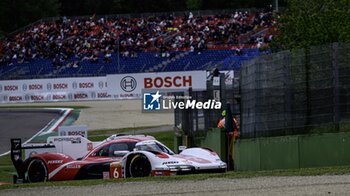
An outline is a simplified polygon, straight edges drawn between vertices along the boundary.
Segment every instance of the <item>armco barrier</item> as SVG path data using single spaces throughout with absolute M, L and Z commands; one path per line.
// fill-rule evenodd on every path
M 293 136 L 275 137 L 238 140 L 235 144 L 235 169 L 239 171 L 246 170 L 266 170 L 279 169 L 296 168 L 319 167 L 345 165 L 350 165 L 350 133 L 327 133 L 320 135 L 301 135 Z
M 235 170 L 260 170 L 260 141 L 257 139 L 251 139 L 247 140 L 240 140 L 236 141 L 235 145 L 234 162 L 235 166 Z
M 318 135 L 311 137 L 301 137 L 299 144 L 301 150 L 299 156 L 301 161 L 300 163 L 300 167 L 315 167 L 320 166 L 343 165 L 350 165 L 350 133 L 340 133 L 336 134 L 330 134 Z

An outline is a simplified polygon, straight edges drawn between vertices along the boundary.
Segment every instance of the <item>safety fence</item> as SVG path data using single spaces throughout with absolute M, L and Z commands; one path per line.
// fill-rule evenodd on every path
M 197 108 L 184 110 L 182 109 L 175 109 L 175 125 L 178 130 L 182 130 L 184 135 L 188 136 L 187 141 L 189 142 L 188 146 L 193 146 L 200 145 L 201 141 L 206 137 L 208 131 L 218 126 L 218 121 L 222 118 L 221 114 L 223 110 L 227 109 L 228 105 L 234 115 L 239 118 L 240 112 L 240 103 L 239 86 L 238 77 L 234 75 L 233 79 L 227 80 L 228 73 L 222 73 L 220 76 L 220 85 L 213 85 L 213 79 L 208 78 L 206 90 L 200 91 L 190 90 L 180 95 L 183 95 L 189 97 L 193 100 L 196 100 L 200 102 L 204 102 L 208 100 L 215 100 L 221 102 L 221 109 L 195 109 Z M 178 101 L 184 101 L 182 100 L 175 100 Z
M 284 51 L 277 53 L 266 55 L 243 64 L 241 68 L 241 94 L 242 102 L 241 109 L 242 138 L 251 138 L 269 136 L 276 136 L 313 133 L 347 131 L 349 126 L 350 98 L 350 44 L 333 43 L 329 45 L 318 46 L 292 51 Z

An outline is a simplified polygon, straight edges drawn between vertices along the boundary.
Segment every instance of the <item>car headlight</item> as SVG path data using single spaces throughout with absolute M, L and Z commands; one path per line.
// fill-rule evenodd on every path
M 192 168 L 192 166 L 180 166 L 181 171 L 190 171 Z
M 168 165 L 169 170 L 172 171 L 191 171 L 193 167 L 194 166 L 184 165 Z
M 219 167 L 222 168 L 227 168 L 227 164 L 225 162 L 221 162 L 223 163 L 220 163 Z
M 168 166 L 170 171 L 178 171 L 179 170 L 177 166 Z

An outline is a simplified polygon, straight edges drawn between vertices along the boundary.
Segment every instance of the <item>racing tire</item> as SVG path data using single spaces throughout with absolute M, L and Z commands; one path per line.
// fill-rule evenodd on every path
M 47 181 L 47 168 L 42 160 L 38 159 L 35 159 L 31 160 L 28 166 L 28 181 L 31 182 L 42 182 Z
M 151 171 L 151 166 L 150 162 L 146 156 L 145 155 L 137 154 L 131 159 L 129 167 L 130 177 L 145 177 L 150 175 Z

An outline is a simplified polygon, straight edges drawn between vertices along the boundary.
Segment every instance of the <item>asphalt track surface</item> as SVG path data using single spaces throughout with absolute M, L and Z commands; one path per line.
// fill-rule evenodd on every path
M 52 120 L 60 116 L 60 110 L 29 109 L 0 109 L 0 155 L 10 150 L 10 138 L 22 138 L 22 143 L 29 139 L 42 129 Z
M 174 114 L 171 112 L 164 113 L 160 112 L 143 113 L 141 110 L 141 100 L 106 100 L 104 101 L 91 101 L 61 102 L 39 103 L 26 103 L 6 104 L 6 106 L 23 106 L 21 107 L 30 106 L 40 106 L 44 108 L 47 107 L 56 107 L 63 108 L 75 106 L 77 107 L 82 106 L 88 106 L 88 108 L 81 109 L 78 120 L 73 124 L 80 125 L 87 125 L 88 129 L 89 130 L 116 129 L 123 128 L 132 128 L 153 126 L 170 125 L 174 125 Z

